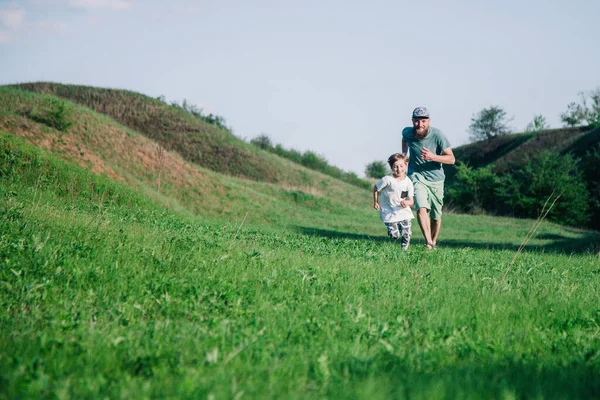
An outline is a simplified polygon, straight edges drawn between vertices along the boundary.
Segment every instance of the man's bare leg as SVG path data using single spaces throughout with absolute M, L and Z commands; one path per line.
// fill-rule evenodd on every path
M 437 238 L 439 234 L 441 227 L 441 218 L 437 220 L 431 219 L 430 223 L 431 235 L 431 241 L 435 247 L 437 240 Z
M 433 242 L 432 243 L 431 230 L 430 219 L 428 214 L 428 210 L 425 208 L 419 208 L 417 217 L 419 225 L 421 229 L 423 235 L 426 241 L 426 245 L 431 246 Z

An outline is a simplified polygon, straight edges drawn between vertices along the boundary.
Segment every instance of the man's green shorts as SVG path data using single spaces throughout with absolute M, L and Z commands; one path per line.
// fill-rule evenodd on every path
M 444 180 L 434 182 L 425 180 L 423 177 L 415 173 L 409 177 L 413 181 L 415 197 L 415 203 L 416 209 L 425 208 L 429 210 L 429 214 L 432 219 L 438 220 L 442 217 L 442 212 L 444 193 Z

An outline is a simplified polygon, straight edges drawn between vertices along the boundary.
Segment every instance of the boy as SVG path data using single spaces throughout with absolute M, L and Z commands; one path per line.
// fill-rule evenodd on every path
M 409 245 L 411 234 L 411 221 L 414 217 L 410 207 L 414 202 L 413 198 L 414 194 L 414 189 L 412 181 L 406 176 L 409 159 L 406 154 L 395 153 L 389 157 L 388 162 L 394 175 L 385 176 L 374 185 L 373 194 L 374 208 L 380 211 L 380 216 L 388 230 L 388 235 L 393 239 L 401 239 L 401 246 L 403 250 L 407 250 Z

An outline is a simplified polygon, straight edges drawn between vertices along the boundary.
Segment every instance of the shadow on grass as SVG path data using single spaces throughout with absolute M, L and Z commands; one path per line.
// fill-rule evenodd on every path
M 589 231 L 577 232 L 581 237 L 573 238 L 569 238 L 554 234 L 542 234 L 534 236 L 534 239 L 549 241 L 551 242 L 542 245 L 536 244 L 530 244 L 526 245 L 523 251 L 569 254 L 579 254 L 590 253 L 597 254 L 600 250 L 600 233 Z M 331 238 L 359 240 L 367 240 L 375 242 L 388 242 L 392 240 L 385 236 L 371 236 L 366 234 L 345 232 L 309 227 L 297 226 L 297 229 L 302 233 L 307 235 Z M 459 240 L 445 237 L 439 243 L 440 247 L 485 249 L 492 250 L 500 250 L 517 251 L 521 244 L 496 242 L 480 242 L 464 240 Z M 413 229 L 413 237 L 411 241 L 411 245 L 424 245 L 425 242 L 419 233 L 416 236 Z
M 422 398 L 426 396 L 432 398 L 542 398 L 547 399 L 600 398 L 600 382 L 598 378 L 600 371 L 597 364 L 581 360 L 575 360 L 567 365 L 559 365 L 541 360 L 533 362 L 506 360 L 457 361 L 455 365 L 450 365 L 420 373 L 409 368 L 401 359 L 389 354 L 377 356 L 371 360 L 361 360 L 352 358 L 342 363 L 339 367 L 342 373 L 352 377 L 355 382 L 366 380 L 376 381 L 379 388 L 389 388 L 386 397 Z

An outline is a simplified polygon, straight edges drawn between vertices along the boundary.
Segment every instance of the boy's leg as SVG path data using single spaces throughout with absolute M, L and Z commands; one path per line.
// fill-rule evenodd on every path
M 386 226 L 388 230 L 388 236 L 393 239 L 398 239 L 400 236 L 399 223 L 397 222 L 393 222 L 389 223 L 385 223 Z
M 401 228 L 401 246 L 403 250 L 407 250 L 409 246 L 410 242 L 410 238 L 412 234 L 411 227 L 411 220 L 404 220 L 399 222 L 399 224 Z

